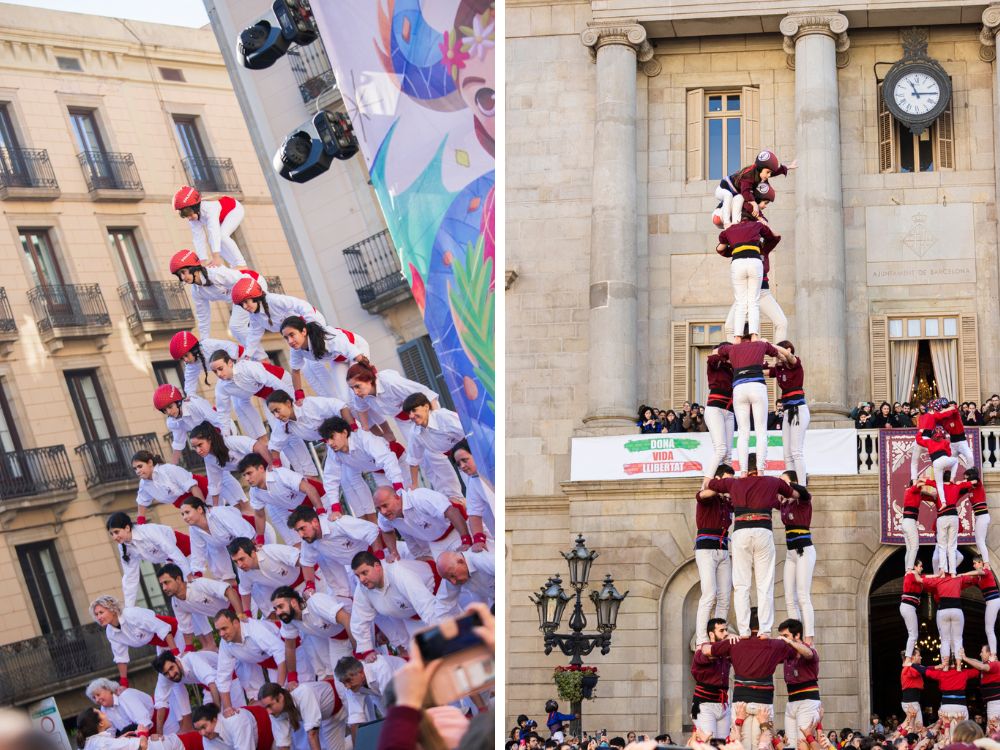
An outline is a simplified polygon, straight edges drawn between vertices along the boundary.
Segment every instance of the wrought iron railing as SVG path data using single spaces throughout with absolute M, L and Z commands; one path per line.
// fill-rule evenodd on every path
M 58 183 L 46 149 L 8 148 L 0 148 L 0 186 L 7 188 L 40 188 L 53 189 L 58 188 Z
M 58 445 L 0 453 L 0 501 L 45 493 L 71 491 L 77 487 L 65 446 Z
M 272 293 L 284 294 L 283 285 L 279 276 L 266 276 L 265 279 L 268 287 L 268 291 Z
M 321 39 L 304 46 L 293 46 L 287 52 L 288 59 L 304 103 L 309 103 L 327 91 L 337 87 L 336 79 Z
M 17 329 L 17 324 L 12 311 L 7 293 L 5 287 L 0 287 L 0 333 L 16 333 Z
M 85 482 L 87 487 L 122 481 L 135 480 L 136 476 L 131 463 L 132 456 L 139 450 L 145 450 L 159 455 L 161 447 L 156 435 L 152 433 L 129 435 L 87 442 L 76 447 L 75 452 L 83 460 L 85 472 Z
M 181 451 L 180 465 L 192 472 L 197 473 L 204 473 L 204 459 L 200 456 L 187 443 Z M 170 431 L 161 436 L 165 445 L 170 446 L 172 442 L 173 435 Z M 170 448 L 171 455 L 174 449 Z
M 148 282 L 131 282 L 119 287 L 118 292 L 125 310 L 129 326 L 135 326 L 144 322 L 162 322 L 193 323 L 194 317 L 189 298 L 182 283 L 166 281 L 152 281 Z
M 110 317 L 100 287 L 96 284 L 39 285 L 28 291 L 28 297 L 35 319 L 40 331 L 44 332 L 60 328 L 76 328 L 92 326 L 110 326 Z
M 391 242 L 388 230 L 384 230 L 351 246 L 344 250 L 350 275 L 361 305 L 372 304 L 381 297 L 402 287 L 406 287 L 407 283 L 402 274 L 398 255 Z
M 230 158 L 207 157 L 199 158 L 186 157 L 182 160 L 189 184 L 202 192 L 218 193 L 239 192 L 241 188 Z
M 115 673 L 113 656 L 104 629 L 95 622 L 77 627 L 7 644 L 0 645 L 0 705 L 19 703 L 52 693 L 45 691 L 73 680 L 82 680 L 96 673 L 111 676 Z M 137 661 L 152 658 L 155 654 L 155 646 L 130 649 L 133 669 Z
M 143 187 L 138 171 L 131 153 L 122 153 L 98 151 L 85 151 L 78 154 L 78 159 L 83 170 L 89 191 L 108 190 L 141 191 Z

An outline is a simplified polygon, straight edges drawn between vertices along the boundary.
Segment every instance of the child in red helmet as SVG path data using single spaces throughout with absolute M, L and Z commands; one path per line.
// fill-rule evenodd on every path
M 786 175 L 789 169 L 794 169 L 798 166 L 796 160 L 784 166 L 772 151 L 764 150 L 759 152 L 753 164 L 743 168 L 738 172 L 722 179 L 715 191 L 715 196 L 720 202 L 722 224 L 725 229 L 739 221 L 745 204 L 749 206 L 754 217 L 759 216 L 759 208 L 754 195 L 755 188 L 761 183 L 767 182 L 773 175 Z
M 229 196 L 222 196 L 217 200 L 203 200 L 199 191 L 192 187 L 184 185 L 175 193 L 173 205 L 183 219 L 187 219 L 191 230 L 193 243 L 199 257 L 205 266 L 212 267 L 222 266 L 224 262 L 232 267 L 241 268 L 246 267 L 246 261 L 239 247 L 231 237 L 240 224 L 244 216 L 244 208 L 240 202 Z

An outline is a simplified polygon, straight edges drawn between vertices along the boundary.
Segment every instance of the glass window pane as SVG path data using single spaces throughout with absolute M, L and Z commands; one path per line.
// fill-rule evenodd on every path
M 957 327 L 957 318 L 945 318 L 943 322 L 944 334 L 946 336 L 958 336 Z
M 919 145 L 919 155 L 920 171 L 934 171 L 932 142 L 929 138 L 925 140 L 921 139 L 918 141 Z
M 894 319 L 889 321 L 889 336 L 893 338 L 898 338 L 903 336 L 903 321 L 899 319 Z
M 88 375 L 80 379 L 81 388 L 85 401 L 85 407 L 93 422 L 96 433 L 95 437 L 99 440 L 106 439 L 111 437 L 104 415 L 99 398 L 97 394 L 93 377 Z
M 709 329 L 710 335 L 714 335 L 721 334 L 722 330 L 722 325 L 712 325 Z
M 717 112 L 722 111 L 722 96 L 720 95 L 708 96 L 708 112 Z
M 170 614 L 165 598 L 159 585 L 156 573 L 152 564 L 148 561 L 143 561 L 140 566 L 142 582 L 143 582 L 144 597 L 146 600 L 146 606 L 159 614 Z
M 61 585 L 60 586 L 50 549 L 44 548 L 40 550 L 39 557 L 44 574 L 47 580 L 52 603 L 55 607 L 62 629 L 72 628 L 72 621 Z
M 914 159 L 913 136 L 907 128 L 897 125 L 897 133 L 900 146 L 900 171 L 905 173 L 914 171 Z
M 129 229 L 110 229 L 108 234 L 109 242 L 120 257 L 125 269 L 129 281 L 135 283 L 144 283 L 149 281 L 146 270 L 141 258 L 138 246 L 133 230 Z
M 917 319 L 907 319 L 907 337 L 915 337 L 919 338 L 921 335 L 921 320 Z
M 925 319 L 925 335 L 929 337 L 940 335 L 939 330 L 939 320 L 935 318 Z
M 710 119 L 708 122 L 708 173 L 709 179 L 720 179 L 724 176 L 723 171 L 723 145 L 722 120 L 718 119 Z
M 740 111 L 740 95 L 730 95 L 726 97 L 726 109 L 729 111 Z
M 741 167 L 741 119 L 733 117 L 727 120 L 726 144 L 727 154 L 727 174 L 732 174 L 738 171 Z

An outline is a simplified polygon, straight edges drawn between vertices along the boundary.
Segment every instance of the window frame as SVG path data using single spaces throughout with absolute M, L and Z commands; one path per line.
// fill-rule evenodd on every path
M 919 136 L 913 136 L 905 125 L 894 117 L 885 102 L 883 94 L 883 80 L 878 80 L 876 86 L 876 111 L 877 155 L 878 173 L 883 174 L 925 174 L 930 172 L 949 171 L 956 171 L 954 100 L 955 96 L 954 83 L 952 78 L 952 96 L 947 106 L 940 116 L 926 130 L 931 146 L 934 169 L 923 172 L 918 169 L 902 172 L 902 142 L 904 137 L 912 137 L 915 148 L 914 155 L 914 164 L 919 164 Z
M 723 89 L 725 90 L 706 90 L 704 94 L 703 110 L 702 114 L 704 133 L 704 159 L 703 172 L 710 181 L 720 180 L 738 171 L 742 166 L 744 147 L 743 118 L 744 94 L 742 90 Z M 721 150 L 722 174 L 712 177 L 711 170 L 712 151 L 711 147 L 710 124 L 712 120 L 720 120 L 722 124 L 722 143 Z M 734 168 L 729 163 L 729 129 L 728 125 L 730 120 L 736 120 L 739 124 L 739 135 L 740 141 L 737 150 L 739 164 Z M 721 97 L 722 107 L 718 112 L 712 112 L 709 108 L 709 102 L 714 97 Z M 737 110 L 729 110 L 726 106 L 730 97 L 739 98 L 740 106 Z
M 151 362 L 154 378 L 158 386 L 166 384 L 173 385 L 183 392 L 184 375 L 182 370 L 178 361 L 174 360 L 161 360 Z M 172 372 L 176 375 L 177 383 L 160 375 L 165 372 Z
M 68 585 L 54 538 L 15 546 L 15 551 L 28 594 L 31 600 L 42 635 L 69 630 L 80 625 L 72 595 L 72 591 Z M 36 572 L 32 567 L 30 581 L 25 562 L 33 552 L 36 555 L 43 551 L 48 551 L 52 561 L 57 583 L 60 587 L 68 614 L 69 627 L 63 627 L 51 597 L 46 594 L 51 594 L 51 587 L 46 585 L 48 591 L 44 592 L 39 588 Z M 57 629 L 51 626 L 56 622 L 60 625 Z M 42 579 L 49 584 L 47 576 Z M 53 612 L 47 611 L 49 607 L 53 607 Z M 40 556 L 37 561 L 41 566 Z M 33 591 L 32 580 L 35 584 Z
M 140 241 L 138 234 L 138 227 L 130 226 L 107 226 L 106 230 L 109 243 L 113 246 L 118 256 L 119 265 L 124 275 L 126 283 L 132 286 L 136 302 L 143 307 L 155 307 L 155 301 L 153 296 L 152 283 L 155 279 L 151 276 L 147 267 L 143 245 Z M 128 249 L 124 247 L 118 235 L 131 237 L 136 264 L 130 260 Z M 136 271 L 142 275 L 141 279 L 135 277 Z M 138 264 L 138 268 L 133 267 Z
M 85 443 L 95 443 L 105 439 L 114 439 L 118 437 L 111 410 L 109 409 L 103 386 L 96 368 L 69 369 L 63 372 L 67 387 Z M 86 409 L 87 420 L 84 420 L 86 404 L 86 398 L 79 386 L 74 385 L 86 377 L 92 378 L 96 397 L 109 433 L 108 438 L 97 437 L 96 429 L 90 411 Z M 78 394 L 82 400 L 77 399 Z

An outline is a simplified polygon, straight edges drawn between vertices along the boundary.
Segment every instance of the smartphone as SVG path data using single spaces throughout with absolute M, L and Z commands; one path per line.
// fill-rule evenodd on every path
M 490 689 L 495 683 L 495 666 L 493 650 L 486 646 L 473 629 L 482 625 L 480 616 L 474 612 L 455 619 L 449 619 L 415 634 L 414 638 L 424 663 L 441 660 L 431 679 L 429 691 L 434 702 L 439 705 L 453 702 L 469 695 Z

